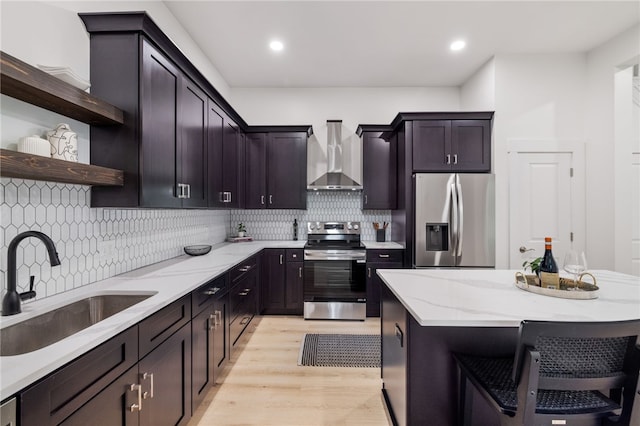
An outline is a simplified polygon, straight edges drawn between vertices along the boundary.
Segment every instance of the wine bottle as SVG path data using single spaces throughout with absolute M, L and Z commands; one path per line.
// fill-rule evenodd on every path
M 559 271 L 552 253 L 551 237 L 545 237 L 545 250 L 543 258 L 540 264 L 540 278 L 541 286 L 545 288 L 555 289 L 559 289 Z
M 293 240 L 297 241 L 298 239 L 298 225 L 297 220 L 298 219 L 294 218 L 293 229 Z

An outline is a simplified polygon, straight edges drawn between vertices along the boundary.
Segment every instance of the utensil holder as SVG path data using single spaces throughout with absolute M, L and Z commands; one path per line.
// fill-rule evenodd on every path
M 385 242 L 386 238 L 385 231 L 387 230 L 383 229 L 380 229 L 376 230 L 376 242 Z

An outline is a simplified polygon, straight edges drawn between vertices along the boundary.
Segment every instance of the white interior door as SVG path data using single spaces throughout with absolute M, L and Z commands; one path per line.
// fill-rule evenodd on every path
M 576 200 L 572 198 L 572 152 L 511 152 L 509 189 L 510 203 L 510 268 L 521 269 L 523 261 L 544 255 L 544 237 L 552 237 L 553 253 L 559 268 L 561 269 L 565 251 L 572 246 L 572 206 Z M 519 247 L 534 250 L 521 253 Z

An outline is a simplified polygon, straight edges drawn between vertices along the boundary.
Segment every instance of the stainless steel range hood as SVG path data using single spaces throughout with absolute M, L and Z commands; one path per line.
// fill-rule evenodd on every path
M 342 135 L 342 120 L 327 120 L 326 168 L 327 172 L 306 186 L 308 190 L 350 190 L 354 191 L 358 190 L 362 190 L 362 185 L 358 182 L 343 172 L 343 163 L 347 152 L 343 150 Z M 308 160 L 310 168 L 325 160 L 310 153 Z

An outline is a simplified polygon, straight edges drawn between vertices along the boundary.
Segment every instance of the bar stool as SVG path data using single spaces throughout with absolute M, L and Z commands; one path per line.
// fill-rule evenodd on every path
M 561 322 L 523 321 L 520 326 L 518 342 L 514 358 L 489 358 L 456 353 L 454 357 L 460 369 L 460 425 L 471 425 L 473 386 L 500 414 L 501 425 L 573 425 L 575 421 L 581 425 L 640 425 L 640 388 L 638 382 L 638 374 L 640 367 L 640 320 L 613 322 Z

